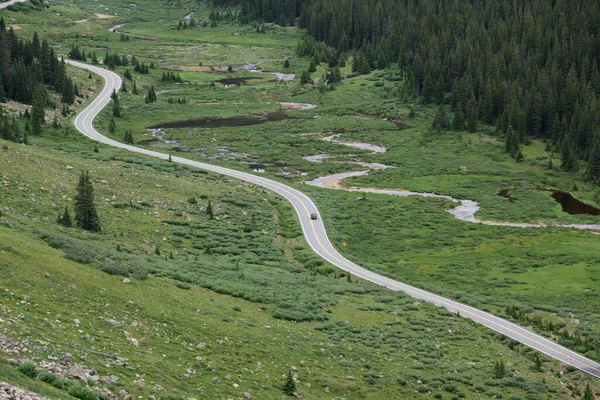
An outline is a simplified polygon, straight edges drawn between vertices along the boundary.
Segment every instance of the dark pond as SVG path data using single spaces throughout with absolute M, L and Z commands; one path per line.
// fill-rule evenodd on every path
M 206 118 L 192 119 L 181 121 L 165 122 L 148 128 L 152 129 L 181 128 L 213 128 L 228 127 L 251 126 L 273 121 L 280 121 L 288 119 L 296 119 L 280 111 L 276 111 L 260 116 L 240 116 L 228 118 Z
M 563 211 L 572 214 L 577 214 L 600 215 L 600 209 L 590 206 L 574 198 L 570 193 L 559 191 L 555 191 L 552 195 L 553 198 L 562 205 Z
M 513 203 L 517 201 L 516 200 L 510 196 L 509 191 L 510 193 L 510 189 L 509 189 L 503 188 L 505 189 L 501 189 L 498 194 L 499 196 L 507 198 L 509 202 Z

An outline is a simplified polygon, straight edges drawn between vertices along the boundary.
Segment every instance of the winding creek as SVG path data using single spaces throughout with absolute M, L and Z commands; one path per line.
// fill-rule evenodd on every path
M 354 187 L 343 186 L 343 179 L 367 175 L 374 170 L 379 170 L 397 167 L 388 165 L 373 163 L 349 162 L 369 168 L 369 170 L 345 172 L 321 177 L 302 183 L 312 186 L 330 189 L 352 192 L 383 194 L 400 197 L 417 196 L 447 200 L 459 204 L 458 206 L 445 210 L 457 219 L 466 222 L 494 226 L 518 227 L 529 228 L 560 227 L 588 230 L 600 230 L 600 224 L 557 224 L 535 223 L 519 223 L 496 221 L 483 221 L 475 216 L 480 207 L 476 201 L 456 199 L 450 196 L 431 193 L 424 193 L 398 189 L 385 189 Z M 355 142 L 340 140 L 340 134 L 322 138 L 322 140 L 358 149 L 369 150 L 375 153 L 383 153 L 388 150 L 384 147 L 367 143 Z M 331 157 L 326 154 L 318 154 L 318 155 L 303 157 L 303 159 L 310 162 L 320 163 Z

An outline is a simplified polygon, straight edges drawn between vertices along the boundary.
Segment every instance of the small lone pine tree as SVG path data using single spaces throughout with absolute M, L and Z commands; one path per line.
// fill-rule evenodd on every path
M 505 377 L 506 375 L 506 368 L 504 362 L 501 361 L 503 360 L 499 360 L 495 363 L 494 368 L 494 376 L 499 379 Z
M 210 199 L 208 202 L 207 209 L 206 211 L 209 218 L 210 219 L 214 219 L 214 213 Z
M 125 133 L 124 138 L 124 142 L 130 144 L 134 145 L 134 141 L 133 136 L 131 130 L 126 130 Z
M 61 215 L 63 216 L 59 215 L 59 220 L 58 222 L 65 227 L 67 227 L 69 228 L 73 226 L 71 217 L 69 212 L 67 206 L 65 206 L 64 213 Z
M 291 369 L 290 369 L 282 387 L 282 389 L 283 393 L 289 396 L 293 396 L 296 390 L 296 384 L 293 378 Z
M 109 122 L 109 126 L 108 129 L 110 134 L 114 134 L 116 131 L 116 124 L 114 119 L 115 118 L 111 116 L 111 118 Z
M 89 173 L 86 171 L 81 173 L 76 189 L 75 202 L 75 219 L 78 227 L 82 229 L 94 232 L 98 232 L 101 231 L 100 222 L 95 206 L 93 188 Z
M 157 96 L 153 86 L 151 86 L 147 93 L 145 102 L 148 103 L 152 103 L 157 101 Z
M 594 400 L 594 396 L 592 392 L 592 390 L 589 383 L 587 383 L 584 392 L 583 400 Z
M 113 92 L 111 96 L 111 97 L 113 101 L 113 116 L 119 118 L 117 117 L 121 117 L 121 109 L 120 105 L 119 98 L 115 90 L 113 88 Z

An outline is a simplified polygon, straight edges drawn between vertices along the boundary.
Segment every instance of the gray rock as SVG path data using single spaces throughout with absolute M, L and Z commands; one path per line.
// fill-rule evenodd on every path
M 107 376 L 103 379 L 107 384 L 111 384 L 120 380 L 120 378 L 119 377 L 114 375 L 109 375 L 111 376 Z
M 87 375 L 86 371 L 83 366 L 79 365 L 80 364 L 75 364 L 68 370 L 67 375 L 67 376 L 72 377 L 83 380 L 83 381 L 87 380 Z

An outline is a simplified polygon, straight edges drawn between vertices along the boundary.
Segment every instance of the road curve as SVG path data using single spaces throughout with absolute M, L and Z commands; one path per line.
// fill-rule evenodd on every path
M 235 170 L 178 157 L 172 156 L 173 162 L 229 176 L 263 187 L 280 195 L 291 203 L 298 215 L 305 238 L 312 250 L 325 260 L 339 268 L 349 272 L 356 276 L 393 290 L 403 292 L 413 297 L 445 308 L 452 312 L 472 320 L 564 363 L 571 365 L 584 372 L 600 379 L 600 364 L 513 323 L 488 313 L 460 303 L 399 282 L 367 270 L 351 262 L 338 253 L 329 240 L 317 207 L 310 198 L 301 192 L 279 182 Z M 113 90 L 119 91 L 122 81 L 118 75 L 105 69 L 73 61 L 67 61 L 71 65 L 85 69 L 101 76 L 106 81 L 105 86 L 99 96 L 74 119 L 75 127 L 83 134 L 92 139 L 105 144 L 137 153 L 165 160 L 169 160 L 169 155 L 117 142 L 102 135 L 93 128 L 93 120 L 110 101 Z M 311 212 L 320 216 L 316 221 L 310 218 Z
M 26 1 L 28 0 L 9 0 L 9 1 L 2 3 L 0 3 L 0 9 L 3 9 L 8 7 L 17 3 L 21 3 Z

